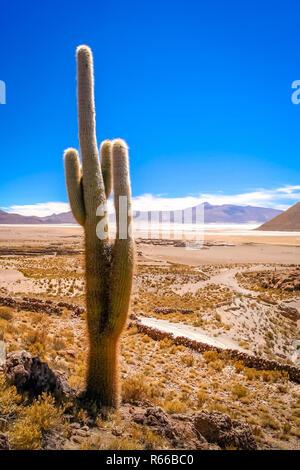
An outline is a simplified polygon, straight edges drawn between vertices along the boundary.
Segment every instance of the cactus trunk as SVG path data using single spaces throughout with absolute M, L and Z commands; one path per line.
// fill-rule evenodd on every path
M 118 406 L 120 399 L 118 371 L 118 343 L 126 322 L 130 303 L 134 264 L 134 243 L 131 231 L 131 194 L 127 145 L 123 140 L 117 139 L 112 142 L 105 140 L 100 147 L 101 161 L 100 165 L 95 129 L 94 85 L 92 53 L 87 46 L 80 46 L 77 50 L 77 63 L 79 135 L 82 164 L 81 168 L 77 151 L 73 149 L 66 150 L 64 155 L 67 187 L 72 212 L 77 221 L 84 227 L 85 239 L 85 265 L 87 322 L 89 338 L 88 370 L 86 380 L 86 396 L 99 402 L 101 406 Z M 108 222 L 106 203 L 111 191 L 113 186 L 117 230 L 116 239 L 113 244 L 109 241 Z M 129 229 L 124 231 L 122 220 Z
M 105 406 L 117 408 L 120 403 L 120 389 L 118 373 L 118 339 L 108 337 L 96 338 L 90 338 L 90 345 L 87 378 L 87 388 L 89 398 L 98 400 L 102 404 Z

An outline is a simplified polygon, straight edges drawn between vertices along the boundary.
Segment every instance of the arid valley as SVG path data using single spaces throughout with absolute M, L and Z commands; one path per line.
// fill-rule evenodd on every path
M 137 261 L 129 320 L 121 341 L 122 406 L 115 412 L 86 409 L 77 398 L 85 378 L 87 339 L 84 305 L 83 234 L 81 228 L 73 226 L 4 226 L 0 226 L 0 334 L 7 353 L 24 350 L 32 357 L 37 356 L 59 375 L 68 391 L 68 398 L 55 403 L 47 394 L 29 406 L 24 404 L 27 398 L 18 394 L 14 387 L 7 386 L 0 373 L 0 436 L 13 449 L 217 449 L 221 448 L 300 449 L 300 389 L 300 340 L 299 335 L 300 313 L 300 233 L 206 230 L 202 248 L 188 250 L 182 241 L 174 239 L 137 239 Z M 205 429 L 205 419 L 210 423 L 209 430 Z M 220 419 L 223 424 L 208 421 Z

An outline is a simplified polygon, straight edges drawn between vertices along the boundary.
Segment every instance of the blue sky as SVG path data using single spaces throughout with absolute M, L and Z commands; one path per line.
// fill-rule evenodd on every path
M 75 49 L 79 44 L 87 44 L 93 49 L 96 75 L 96 114 L 98 140 L 121 137 L 129 143 L 133 195 L 138 208 L 177 206 L 185 207 L 201 199 L 216 203 L 230 202 L 284 208 L 300 200 L 300 105 L 291 103 L 292 82 L 300 78 L 299 40 L 300 4 L 295 1 L 218 0 L 211 2 L 197 0 L 105 1 L 35 1 L 17 2 L 1 0 L 1 42 L 0 79 L 6 82 L 7 93 L 5 105 L 0 104 L 0 147 L 2 167 L 0 173 L 0 206 L 16 212 L 44 214 L 65 209 L 67 200 L 62 159 L 64 148 L 78 146 Z

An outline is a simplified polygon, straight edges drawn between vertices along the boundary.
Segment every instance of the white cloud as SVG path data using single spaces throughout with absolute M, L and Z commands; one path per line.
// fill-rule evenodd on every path
M 60 202 L 49 202 L 45 203 L 39 203 L 28 205 L 15 205 L 8 207 L 1 208 L 5 211 L 26 216 L 32 216 L 32 215 L 41 217 L 50 215 L 54 213 L 56 214 L 69 211 L 70 207 L 68 203 Z
M 133 209 L 136 211 L 161 210 L 168 210 L 183 209 L 194 206 L 200 202 L 202 202 L 199 198 L 190 196 L 179 198 L 170 198 L 158 196 L 150 194 L 144 194 L 144 195 L 133 197 Z
M 284 210 L 300 200 L 300 186 L 287 186 L 285 187 L 279 188 L 272 190 L 267 190 L 263 189 L 251 192 L 233 195 L 217 194 L 201 194 L 202 199 L 214 205 L 228 204 L 247 205 L 280 209 Z
M 262 189 L 251 192 L 236 194 L 212 193 L 201 193 L 197 196 L 188 196 L 180 198 L 170 198 L 146 194 L 133 198 L 133 204 L 134 210 L 146 211 L 149 210 L 170 210 L 183 209 L 194 206 L 203 202 L 207 202 L 213 205 L 231 204 L 240 205 L 247 205 L 280 209 L 285 210 L 298 201 L 300 201 L 300 186 L 286 186 L 270 190 Z
M 251 192 L 237 194 L 211 193 L 201 193 L 196 196 L 189 196 L 178 198 L 169 198 L 164 195 L 160 195 L 144 194 L 133 198 L 133 209 L 136 211 L 162 210 L 170 210 L 183 209 L 194 206 L 203 202 L 207 202 L 213 205 L 231 204 L 240 205 L 248 205 L 286 210 L 286 209 L 300 200 L 300 185 L 295 186 L 287 185 L 285 186 L 270 190 L 265 189 L 261 189 Z M 70 210 L 69 204 L 62 202 L 50 202 L 46 203 L 40 203 L 29 205 L 15 205 L 1 208 L 6 211 L 23 215 L 29 215 L 46 216 L 55 213 L 65 212 Z M 111 198 L 108 202 L 109 212 L 113 212 L 113 202 Z

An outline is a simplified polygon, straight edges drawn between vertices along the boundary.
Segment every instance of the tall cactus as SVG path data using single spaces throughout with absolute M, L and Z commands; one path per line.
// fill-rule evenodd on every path
M 126 322 L 130 301 L 134 264 L 134 241 L 130 230 L 131 224 L 131 193 L 127 144 L 122 139 L 112 141 L 106 140 L 100 145 L 101 162 L 100 166 L 95 127 L 94 81 L 92 52 L 88 46 L 79 46 L 77 50 L 77 88 L 80 148 L 82 163 L 81 167 L 78 152 L 70 147 L 64 154 L 67 190 L 72 211 L 75 218 L 84 228 L 85 238 L 85 265 L 87 322 L 89 338 L 89 351 L 86 384 L 86 393 L 87 397 L 98 401 L 101 406 L 117 407 L 120 399 L 118 372 L 118 344 L 120 335 Z M 106 203 L 113 186 L 114 202 L 116 213 L 116 238 L 113 244 L 109 241 L 108 220 Z M 125 217 L 129 229 L 126 237 L 124 234 L 120 222 Z M 128 211 L 124 214 L 119 203 L 127 200 Z

